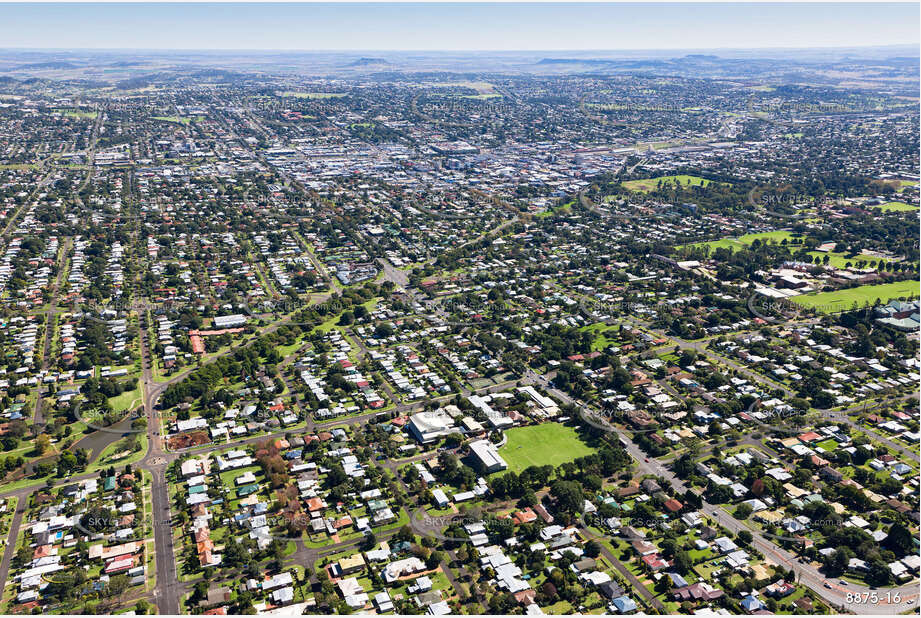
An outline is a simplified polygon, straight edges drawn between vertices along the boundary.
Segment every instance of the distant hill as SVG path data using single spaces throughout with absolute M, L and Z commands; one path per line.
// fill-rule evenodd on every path
M 347 66 L 359 67 L 363 66 L 376 65 L 386 65 L 390 66 L 393 64 L 388 61 L 384 59 L 380 58 L 366 57 L 362 57 L 348 64 Z
M 8 71 L 31 70 L 42 70 L 46 69 L 53 70 L 62 70 L 80 68 L 80 65 L 63 61 L 51 61 L 47 62 L 23 64 L 6 70 Z

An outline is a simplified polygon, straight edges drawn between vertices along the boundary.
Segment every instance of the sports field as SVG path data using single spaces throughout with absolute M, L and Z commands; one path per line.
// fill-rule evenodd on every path
M 822 313 L 833 313 L 850 310 L 856 301 L 858 307 L 873 305 L 878 297 L 883 304 L 898 298 L 917 298 L 921 292 L 921 284 L 917 281 L 902 281 L 887 284 L 859 286 L 855 288 L 796 296 L 791 298 L 792 301 L 804 307 L 813 308 Z
M 647 179 L 634 180 L 623 182 L 622 186 L 633 191 L 648 192 L 656 189 L 660 180 L 663 184 L 670 183 L 675 184 L 676 182 L 683 186 L 707 186 L 711 181 L 700 177 L 688 175 L 673 175 Z
M 558 465 L 595 452 L 593 448 L 583 441 L 572 427 L 551 422 L 538 425 L 512 428 L 505 432 L 508 439 L 508 443 L 499 449 L 499 454 L 508 464 L 509 470 L 518 473 L 530 466 Z
M 814 261 L 816 257 L 824 258 L 825 254 L 829 256 L 829 265 L 838 268 L 846 268 L 849 262 L 852 266 L 856 266 L 858 262 L 862 261 L 866 262 L 868 268 L 870 262 L 875 262 L 877 266 L 888 261 L 885 259 L 862 254 L 848 258 L 846 254 L 838 252 L 828 252 L 810 251 L 809 254 Z
M 192 122 L 193 118 L 191 117 L 167 116 L 155 116 L 150 119 L 166 122 L 176 123 L 177 124 L 188 125 Z M 195 117 L 196 120 L 201 117 Z
M 325 99 L 345 97 L 346 93 L 331 93 L 309 92 L 282 91 L 282 92 L 275 93 L 279 96 L 284 97 L 292 97 L 310 99 Z
M 698 247 L 709 246 L 711 251 L 721 247 L 730 249 L 734 251 L 749 246 L 756 240 L 763 242 L 773 242 L 779 244 L 785 239 L 789 242 L 794 238 L 793 232 L 783 231 L 773 231 L 769 232 L 747 234 L 736 238 L 728 238 L 717 240 L 697 243 L 693 243 L 687 246 L 698 248 Z
M 887 212 L 898 212 L 917 211 L 918 207 L 904 202 L 896 201 L 892 201 L 875 207 L 873 208 Z
M 74 109 L 59 109 L 54 111 L 56 111 L 61 113 L 67 117 L 89 119 L 95 119 L 98 114 L 96 111 L 89 111 Z

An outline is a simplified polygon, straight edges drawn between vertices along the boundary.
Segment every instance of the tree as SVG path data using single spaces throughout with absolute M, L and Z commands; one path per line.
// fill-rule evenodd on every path
M 689 553 L 685 550 L 680 550 L 675 554 L 674 561 L 674 565 L 677 571 L 682 574 L 686 574 L 691 571 L 693 564 Z
M 431 569 L 435 569 L 440 565 L 444 558 L 443 552 L 437 550 L 431 552 L 425 561 L 426 567 L 431 570 Z
M 906 527 L 899 523 L 895 523 L 891 527 L 888 534 L 883 544 L 894 551 L 899 556 L 910 553 L 913 547 L 913 541 L 911 533 Z
M 585 544 L 584 551 L 585 555 L 591 558 L 595 558 L 601 554 L 602 547 L 597 541 L 592 540 Z
M 126 574 L 118 574 L 111 578 L 106 588 L 107 593 L 112 596 L 118 597 L 127 589 L 129 582 Z
M 880 560 L 873 560 L 868 566 L 866 577 L 866 581 L 869 585 L 878 587 L 888 585 L 891 581 L 892 577 L 892 573 L 887 564 Z
M 381 322 L 375 327 L 374 331 L 374 335 L 376 339 L 381 339 L 389 337 L 393 335 L 394 330 L 391 324 L 385 322 Z
M 558 480 L 551 485 L 550 493 L 557 501 L 557 505 L 563 510 L 572 513 L 581 513 L 584 506 L 584 500 L 581 486 L 576 482 L 572 481 Z
M 39 435 L 35 438 L 35 448 L 39 455 L 43 455 L 49 451 L 51 446 L 50 436 L 44 433 Z

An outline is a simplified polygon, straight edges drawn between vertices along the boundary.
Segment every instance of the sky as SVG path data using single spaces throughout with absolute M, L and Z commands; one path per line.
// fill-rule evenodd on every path
M 243 50 L 597 50 L 846 47 L 919 43 L 920 3 L 787 3 L 773 4 L 698 3 L 604 4 L 512 3 L 498 4 L 474 3 L 345 3 L 329 4 L 171 3 L 159 4 L 105 3 L 87 4 L 0 4 L 0 48 Z

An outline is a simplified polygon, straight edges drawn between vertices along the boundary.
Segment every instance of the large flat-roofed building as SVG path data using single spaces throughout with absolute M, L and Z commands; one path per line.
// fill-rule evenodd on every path
M 469 445 L 471 453 L 476 460 L 478 460 L 483 467 L 488 472 L 494 472 L 504 470 L 508 468 L 507 464 L 498 453 L 496 447 L 489 440 L 479 440 L 472 442 Z
M 214 326 L 217 328 L 230 328 L 244 325 L 247 320 L 247 316 L 240 314 L 233 314 L 231 315 L 214 317 Z
M 408 426 L 409 431 L 413 437 L 421 443 L 429 443 L 457 431 L 457 429 L 452 418 L 444 410 L 436 410 L 434 411 L 427 411 L 416 414 L 411 417 Z

